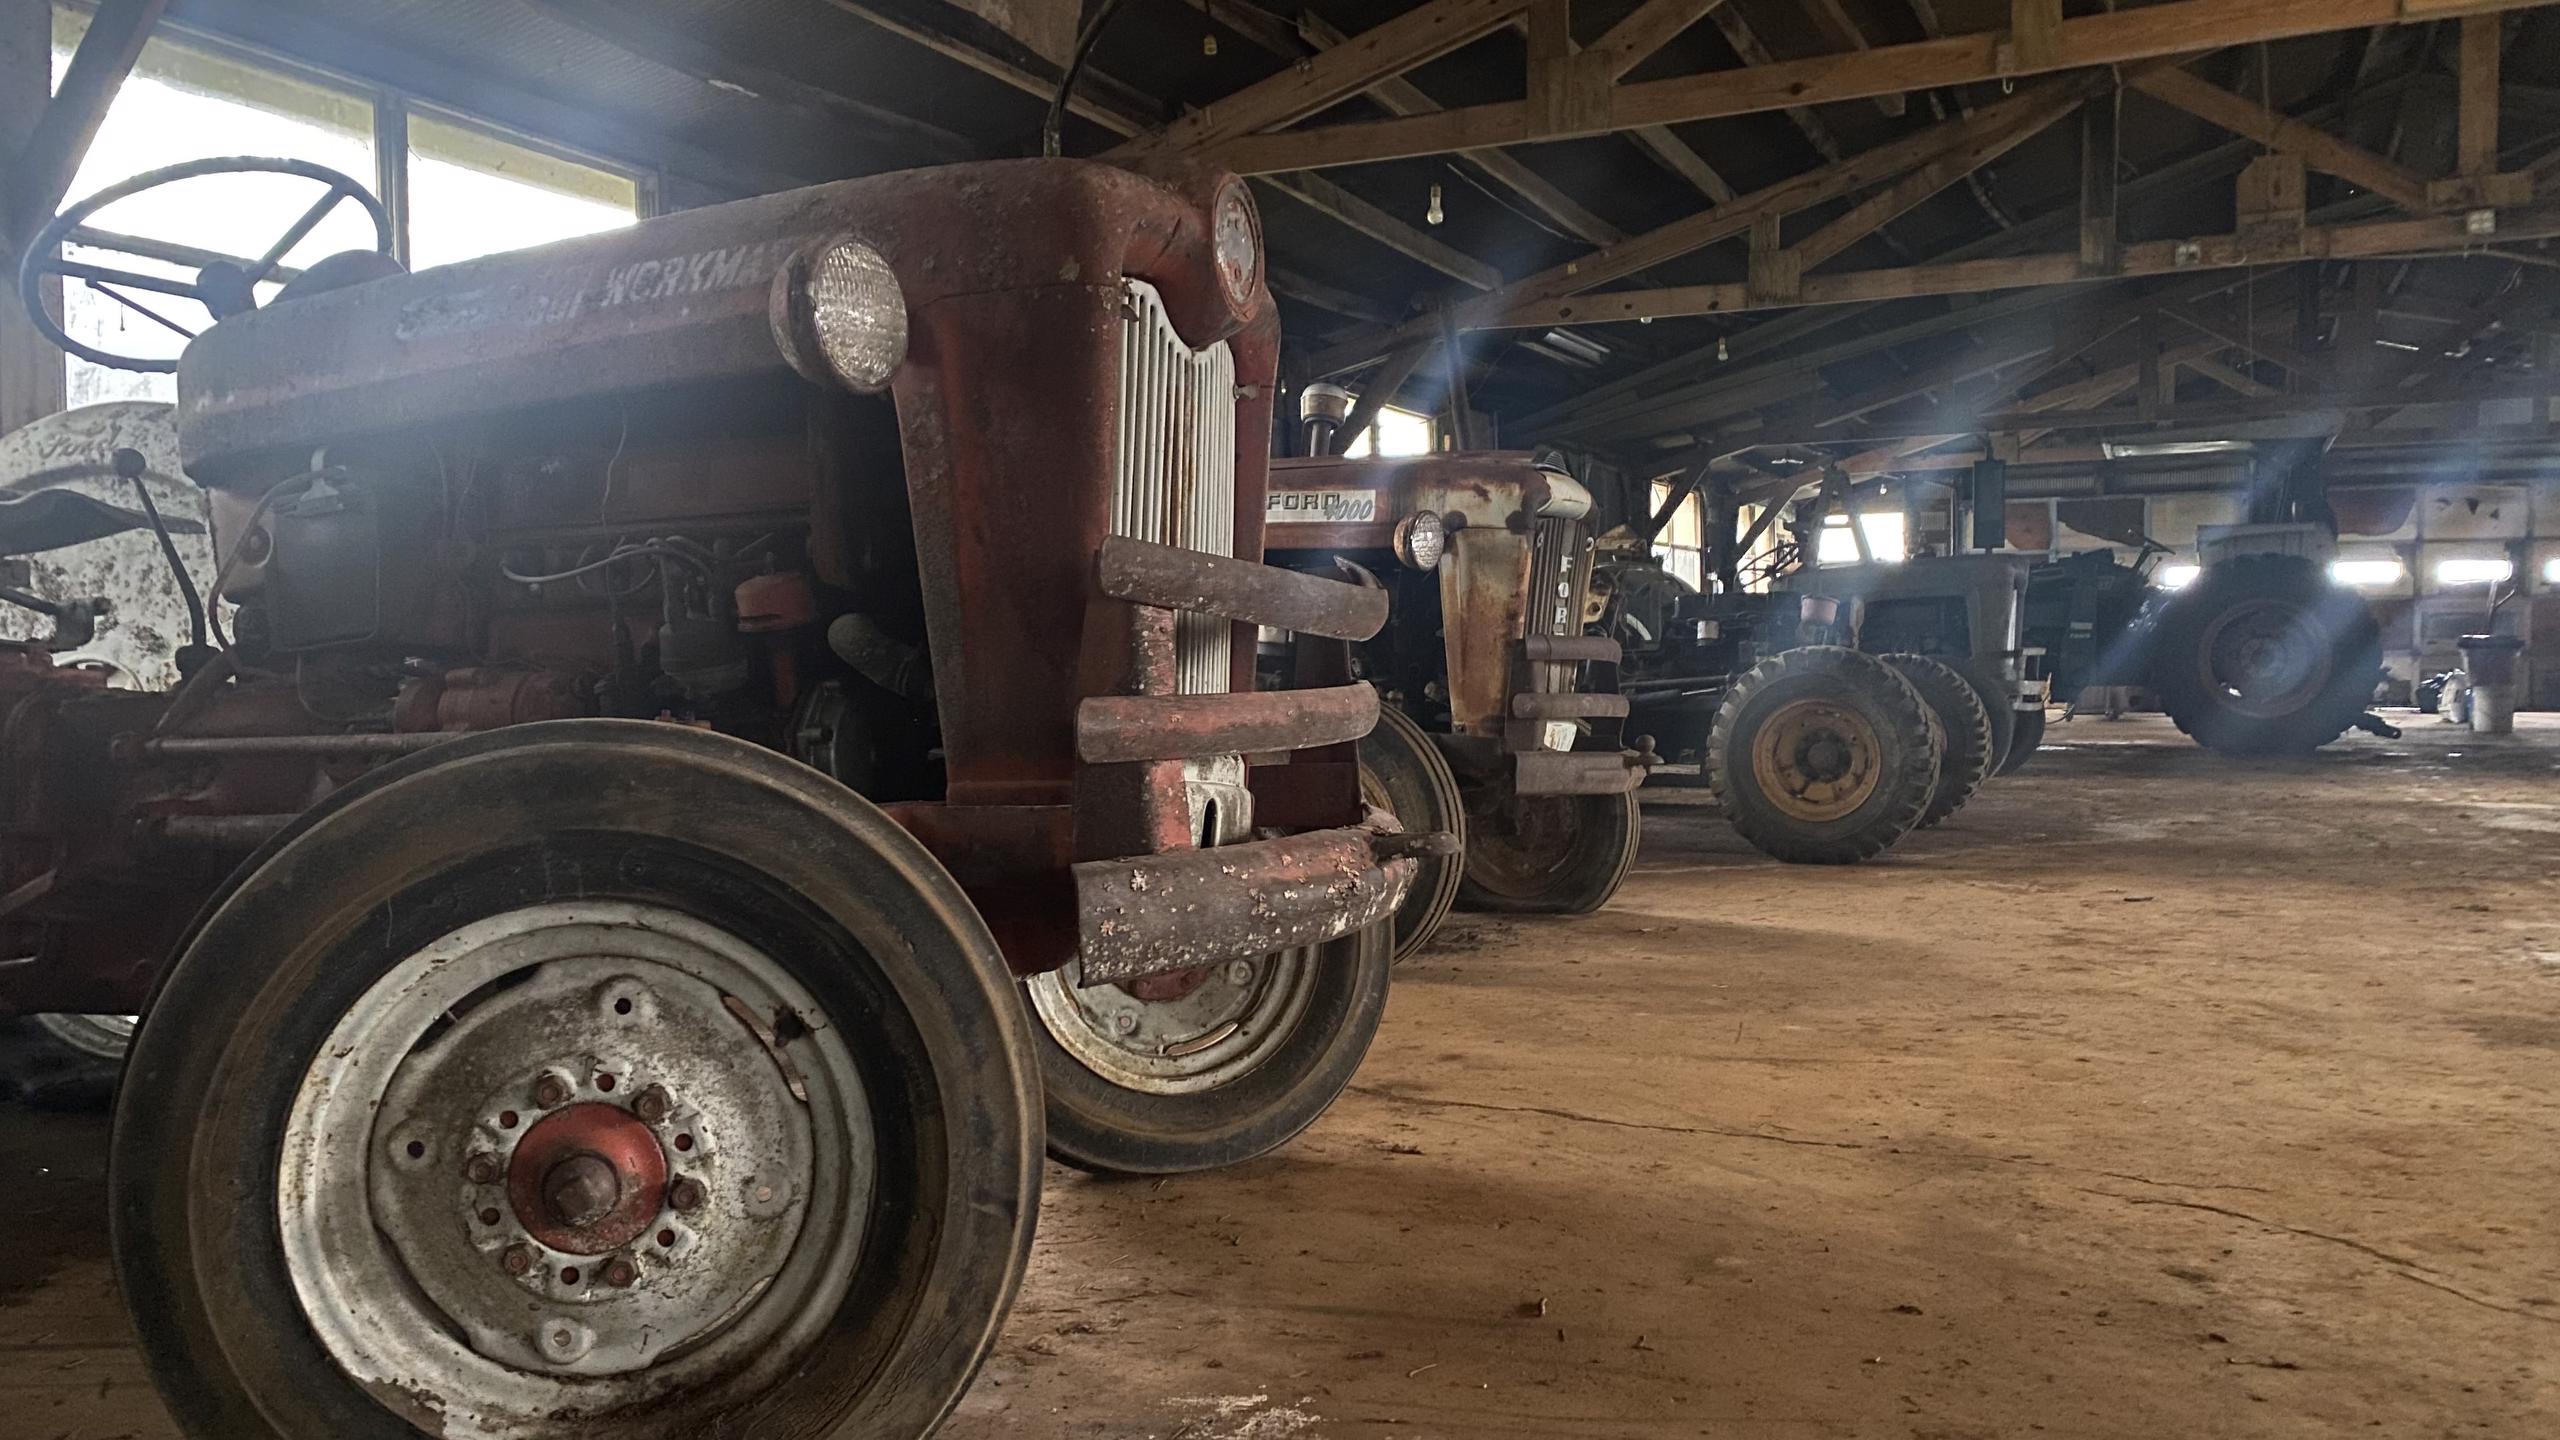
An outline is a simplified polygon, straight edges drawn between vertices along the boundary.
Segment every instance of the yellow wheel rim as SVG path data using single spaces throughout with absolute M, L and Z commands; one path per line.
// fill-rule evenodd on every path
M 1767 799 L 1798 821 L 1817 823 L 1838 819 L 1853 813 L 1873 795 L 1879 783 L 1883 748 L 1873 724 L 1853 709 L 1827 700 L 1809 699 L 1788 703 L 1765 720 L 1750 744 L 1754 779 Z

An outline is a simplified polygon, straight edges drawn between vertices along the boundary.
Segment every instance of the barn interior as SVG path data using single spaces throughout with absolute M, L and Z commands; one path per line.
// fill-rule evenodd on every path
M 2560 6 L 2514 0 L 0 0 L 0 500 L 88 487 L 127 516 L 116 539 L 8 547 L 0 647 L 176 697 L 169 715 L 88 734 L 37 695 L 1 732 L 0 1163 L 24 1222 L 0 1272 L 0 1402 L 30 1437 L 873 1434 L 1287 1440 L 1287 1437 L 2535 1435 L 2560 1427 Z M 1047 808 L 1102 813 L 1086 776 L 1170 765 L 1191 826 L 1141 848 L 1074 838 L 1084 866 L 1213 845 L 1129 675 L 1090 685 L 1098 620 L 1206 609 L 1213 670 L 1312 691 L 1184 721 L 1259 775 L 1272 751 L 1361 774 L 1355 890 L 1396 912 L 1364 1029 L 1277 1138 L 1231 1144 L 1216 1167 L 1076 1149 L 1053 1070 L 1042 1162 L 981 1196 L 1016 1208 L 1012 1273 L 953 1371 L 896 1399 L 897 1366 L 864 1351 L 859 1419 L 769 1375 L 716 1420 L 474 1408 L 435 1372 L 398 1383 L 345 1363 L 362 1401 L 298 1401 L 224 1326 L 371 1307 L 420 1268 L 326 1283 L 209 1259 L 228 1230 L 198 1218 L 192 1271 L 149 1238 L 182 1203 L 129 1137 L 153 1133 L 239 1213 L 273 1214 L 262 1172 L 221 1170 L 208 1094 L 255 1078 L 177 1013 L 247 934 L 258 871 L 518 719 L 757 736 L 669 660 L 699 570 L 709 614 L 763 658 L 808 625 L 764 742 L 844 783 L 932 853 L 997 982 L 1037 995 L 1020 943 L 1049 892 L 980 875 Z M 1057 337 L 967 349 L 973 245 L 1074 254 L 1143 176 L 1149 245 L 1223 265 L 1227 196 L 1247 195 L 1253 292 L 1213 348 L 1232 352 L 1237 505 L 1205 568 L 1153 580 L 1132 550 L 1041 559 L 1069 527 L 1046 499 L 1103 446 L 1170 445 L 1165 427 L 1111 429 Z M 298 664 L 236 570 L 247 533 L 409 436 L 413 469 L 447 506 L 569 475 L 582 527 L 501 520 L 478 536 L 485 612 L 612 605 L 615 672 L 462 716 L 500 656 L 410 638 L 362 673 Z M 307 793 L 217 814 L 217 783 L 132 819 L 102 775 L 271 754 L 180 720 L 266 672 L 322 748 Z M 813 538 L 773 550 L 765 513 L 843 456 L 906 456 L 885 520 L 919 596 L 826 622 L 842 593 Z M 914 319 L 875 385 L 858 382 L 789 287 L 814 215 L 836 216 Z M 1846 699 L 1761 722 L 1805 655 L 1891 689 L 1921 750 L 1829 769 L 1818 736 Z M 852 713 L 810 708 L 821 682 L 942 710 L 911 764 L 823 764 Z M 1003 397 L 948 401 L 950 431 L 980 430 L 939 492 L 928 474 L 920 376 L 1012 366 Z M 1071 680 L 1054 794 L 1007 764 L 980 774 L 958 718 L 1023 740 Z M 73 995 L 6 976 L 105 924 L 114 982 Z M 1446 797 L 1409 799 L 1348 721 L 1409 728 Z M 1470 720 L 1471 584 L 1507 591 L 1492 653 L 1491 719 Z M 1543 801 L 1608 806 L 1601 858 L 1541 849 Z M 165 933 L 115 928 L 169 872 L 203 875 Z M 808 1106 L 791 1026 L 729 1007 Z M 610 331 L 605 285 L 664 306 L 663 331 Z M 1295 793 L 1256 783 L 1265 825 L 1229 838 L 1285 847 Z M 1058 166 L 1109 176 L 1026 222 Z M 113 810 L 115 883 L 74 887 Z M 1009 812 L 964 847 L 934 805 Z M 1570 903 L 1503 888 L 1598 866 Z M 1049 586 L 964 627 L 939 608 Z M 1144 292 L 1182 330 L 1197 308 L 1173 280 Z M 984 302 L 1028 335 L 1047 294 Z M 327 167 L 184 175 L 223 156 Z M 1908 768 L 1910 807 L 1851 833 Z M 1252 1034 L 1260 1013 L 1201 1032 L 1199 1054 Z M 623 669 L 664 663 L 670 682 L 615 689 Z

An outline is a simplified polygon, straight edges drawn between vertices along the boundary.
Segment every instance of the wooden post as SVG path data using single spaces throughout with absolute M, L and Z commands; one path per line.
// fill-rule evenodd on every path
M 2236 234 L 2247 253 L 2260 258 L 2289 258 L 2300 255 L 2306 216 L 2306 170 L 2301 156 L 2278 153 L 2257 157 L 2243 169 L 2236 188 Z
M 2108 273 L 2119 263 L 2118 218 L 2119 124 L 2122 91 L 2114 90 L 2087 103 L 2083 109 L 2080 220 L 2080 250 L 2083 269 L 2094 274 Z
M 1802 255 L 1783 246 L 1781 238 L 1782 215 L 1769 213 L 1754 218 L 1749 231 L 1748 270 L 1748 292 L 1760 301 L 1782 303 L 1792 299 L 1801 292 Z
M 2010 48 L 2017 68 L 2035 70 L 2054 67 L 2061 52 L 2062 0 L 2012 0 Z
M 1440 311 L 1445 359 L 1448 367 L 1447 399 L 1451 412 L 1451 429 L 1455 449 L 1463 453 L 1475 449 L 1470 412 L 1470 400 L 1466 379 L 1466 361 L 1463 334 L 1456 321 L 1454 309 L 1444 301 Z
M 2380 360 L 2376 353 L 2378 312 L 2384 299 L 2385 265 L 2373 261 L 2353 265 L 2337 330 L 2334 371 L 2342 388 L 2353 389 L 2376 370 Z
M 0 166 L 22 153 L 37 126 L 51 90 L 51 7 L 47 0 L 0 0 Z M 0 434 L 64 408 L 66 372 L 64 354 L 38 334 L 25 315 L 10 284 L 0 299 Z M 0 271 L 14 279 L 20 257 L 14 241 L 0 237 Z M 0 169 L 0 197 L 8 194 L 19 177 Z M 58 305 L 58 283 L 52 287 Z
M 2463 177 L 2485 177 L 2498 171 L 2500 52 L 2504 22 L 2498 14 L 2466 15 L 2460 22 L 2457 170 Z
M 2168 408 L 2174 394 L 2175 368 L 2163 362 L 2159 314 L 2156 310 L 2145 312 L 2139 323 L 2139 376 L 2136 388 L 2137 411 L 2145 420 L 2159 418 L 2159 412 Z

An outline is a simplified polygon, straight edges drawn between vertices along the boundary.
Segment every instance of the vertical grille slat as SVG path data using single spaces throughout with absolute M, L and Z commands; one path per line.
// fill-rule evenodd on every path
M 1115 534 L 1230 557 L 1235 547 L 1234 364 L 1230 347 L 1223 341 L 1199 352 L 1187 347 L 1175 330 L 1156 290 L 1142 281 L 1124 281 L 1118 458 L 1113 509 Z M 1220 693 L 1230 688 L 1231 623 L 1216 616 L 1185 613 L 1176 622 L 1177 673 L 1182 694 Z

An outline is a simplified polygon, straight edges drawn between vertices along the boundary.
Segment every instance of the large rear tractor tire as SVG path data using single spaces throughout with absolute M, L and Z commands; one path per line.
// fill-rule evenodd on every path
M 1074 964 L 1025 981 L 1045 1089 L 1049 1155 L 1064 1165 L 1100 1174 L 1158 1176 L 1234 1166 L 1278 1149 L 1311 1125 L 1346 1090 L 1382 1020 L 1393 962 L 1393 921 L 1383 921 L 1323 945 L 1088 988 L 1073 985 Z
M 1761 663 L 1735 683 L 1718 708 L 1708 747 L 1708 769 L 1713 790 L 1735 830 L 1762 852 L 1787 863 L 1844 864 L 1866 860 L 1887 849 L 1917 824 L 1935 792 L 1940 759 L 1931 734 L 1932 716 L 1917 692 L 1889 665 L 1873 656 L 1839 647 L 1819 646 L 1786 651 Z
M 1641 841 L 1641 813 L 1634 793 L 1590 795 L 1517 795 L 1506 778 L 1473 795 L 1460 904 L 1473 911 L 1577 915 L 1595 912 L 1613 899 L 1631 869 Z
M 1394 915 L 1394 959 L 1399 962 L 1427 945 L 1446 919 L 1457 898 L 1464 873 L 1465 801 L 1451 767 L 1429 735 L 1403 712 L 1390 706 L 1381 709 L 1378 726 L 1358 744 L 1363 802 L 1394 815 L 1405 832 L 1449 832 L 1458 838 L 1458 854 L 1420 856 L 1415 882 Z
M 1889 654 L 1881 657 L 1906 680 L 1929 708 L 1940 729 L 1944 745 L 1937 780 L 1929 802 L 1915 828 L 1930 829 L 1962 809 L 1989 776 L 1996 757 L 1992 749 L 1993 729 L 1990 715 L 1975 689 L 1952 667 L 1932 657 L 1913 654 Z
M 2380 630 L 2370 608 L 2357 593 L 2332 583 L 2322 568 L 2306 557 L 2260 554 L 2215 564 L 2165 602 L 2155 625 L 2149 685 L 2180 729 L 2208 748 L 2239 756 L 2305 755 L 2337 738 L 2368 708 L 2381 673 Z
M 925 1437 L 942 1423 L 994 1343 L 1027 1261 L 1042 1172 L 1032 1041 L 995 942 L 956 884 L 911 836 L 854 793 L 788 759 L 720 735 L 640 722 L 565 720 L 455 741 L 385 767 L 269 843 L 184 943 L 137 1035 L 119 1102 L 109 1182 L 117 1266 L 150 1370 L 181 1431 L 197 1440 L 414 1440 L 422 1434 L 684 1440 L 710 1435 Z

